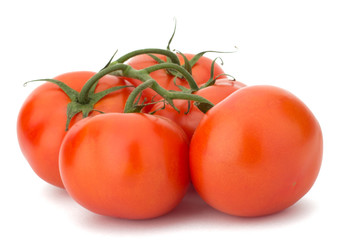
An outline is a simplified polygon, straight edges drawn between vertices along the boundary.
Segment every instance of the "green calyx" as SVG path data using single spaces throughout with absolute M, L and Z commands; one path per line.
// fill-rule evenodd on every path
M 122 86 L 112 87 L 103 91 L 96 93 L 95 94 L 93 90 L 89 92 L 87 98 L 86 96 L 87 101 L 83 103 L 82 104 L 79 100 L 80 94 L 81 93 L 77 92 L 78 94 L 77 98 L 75 101 L 71 101 L 67 106 L 67 117 L 66 130 L 68 130 L 71 119 L 78 113 L 82 113 L 84 119 L 85 118 L 89 116 L 89 115 L 92 111 L 96 111 L 102 113 L 104 112 L 94 109 L 95 104 L 101 100 L 103 98 L 110 93 L 128 87 L 134 87 L 130 85 L 124 85 L 126 86 Z
M 97 93 L 93 93 L 97 84 L 97 82 L 94 83 L 89 90 L 84 93 L 83 90 L 79 92 L 73 89 L 64 83 L 58 80 L 54 79 L 39 79 L 37 80 L 33 80 L 25 83 L 25 85 L 30 82 L 36 82 L 40 81 L 49 82 L 55 84 L 62 89 L 64 93 L 68 96 L 71 101 L 67 106 L 67 119 L 66 123 L 65 130 L 68 131 L 70 122 L 73 117 L 77 114 L 82 113 L 83 118 L 88 117 L 91 112 L 94 111 L 102 112 L 94 108 L 95 104 L 107 95 L 115 91 L 128 87 L 134 87 L 130 85 L 112 87 L 103 91 Z M 86 100 L 81 101 L 81 96 Z

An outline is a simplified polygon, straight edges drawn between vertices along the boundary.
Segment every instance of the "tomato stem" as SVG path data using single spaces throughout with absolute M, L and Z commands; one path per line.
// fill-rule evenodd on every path
M 174 30 L 168 42 L 167 49 L 168 50 L 170 50 L 170 45 L 174 37 L 176 32 L 177 20 L 178 19 L 174 18 Z
M 180 63 L 179 59 L 175 53 L 171 51 L 163 49 L 151 48 L 146 48 L 148 49 L 144 49 L 136 50 L 126 54 L 110 64 L 111 65 L 117 64 L 119 63 L 123 63 L 130 59 L 130 58 L 134 57 L 138 55 L 145 54 L 159 54 L 164 55 L 170 58 L 172 62 L 173 63 L 179 65 L 180 65 Z
M 132 91 L 127 100 L 125 106 L 124 111 L 125 113 L 140 112 L 140 111 L 142 108 L 143 107 L 138 108 L 138 107 L 134 105 L 134 103 L 138 95 L 142 93 L 142 91 L 146 89 L 147 88 L 152 87 L 155 81 L 153 79 L 149 79 L 138 86 Z
M 97 83 L 99 79 L 108 74 L 112 72 L 119 71 L 123 71 L 130 66 L 123 64 L 114 64 L 116 65 L 111 65 L 105 68 L 104 68 L 89 79 L 83 87 L 80 93 L 78 98 L 78 102 L 81 104 L 85 104 L 89 102 L 90 101 L 89 97 L 89 93 L 93 86 Z
M 99 79 L 108 74 L 117 76 L 121 76 L 138 79 L 143 82 L 143 83 L 134 89 L 130 95 L 126 103 L 124 110 L 125 113 L 134 112 L 139 112 L 143 106 L 135 104 L 136 97 L 146 88 L 151 88 L 160 95 L 175 109 L 179 111 L 173 104 L 173 99 L 184 99 L 199 102 L 199 105 L 197 105 L 201 111 L 205 112 L 214 105 L 206 99 L 200 96 L 189 93 L 183 92 L 173 91 L 169 91 L 160 86 L 149 74 L 154 71 L 161 69 L 173 69 L 179 72 L 183 75 L 190 85 L 191 89 L 194 91 L 198 90 L 198 87 L 193 78 L 184 68 L 179 65 L 172 63 L 163 63 L 152 66 L 141 70 L 137 70 L 128 65 L 121 63 L 113 63 L 115 64 L 110 64 L 92 77 L 87 82 L 83 87 L 79 94 L 78 101 L 79 104 L 86 104 L 90 102 L 90 92 L 95 85 L 99 80 Z
M 184 77 L 188 83 L 192 92 L 199 90 L 198 86 L 190 73 L 184 68 L 175 64 L 171 63 L 159 63 L 161 64 L 157 64 L 144 69 L 142 69 L 148 73 L 161 69 L 173 69 L 181 73 Z
M 130 94 L 125 106 L 124 111 L 126 113 L 135 112 L 139 112 L 143 106 L 142 105 L 138 106 L 135 106 L 134 103 L 137 97 L 141 92 L 147 88 L 151 88 L 164 98 L 175 110 L 179 112 L 179 109 L 177 109 L 173 102 L 173 99 L 182 99 L 189 100 L 197 102 L 196 106 L 203 112 L 206 113 L 210 108 L 214 106 L 211 102 L 204 98 L 200 96 L 189 93 L 180 92 L 176 91 L 169 91 L 160 86 L 154 79 L 150 78 L 149 78 L 133 90 L 131 94 Z

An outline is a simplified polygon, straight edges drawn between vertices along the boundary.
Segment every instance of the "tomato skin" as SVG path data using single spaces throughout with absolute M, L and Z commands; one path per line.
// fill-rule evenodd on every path
M 157 217 L 171 211 L 182 199 L 186 192 L 190 182 L 188 164 L 188 145 L 186 136 L 182 129 L 173 122 L 167 119 L 146 114 L 138 113 L 121 114 L 117 113 L 108 113 L 89 119 L 84 119 L 76 124 L 68 133 L 63 142 L 60 152 L 60 169 L 63 182 L 68 193 L 80 204 L 91 211 L 103 215 L 132 219 L 144 219 Z
M 32 92 L 25 101 L 20 111 L 17 122 L 17 132 L 19 144 L 23 154 L 37 175 L 50 184 L 63 188 L 63 184 L 60 177 L 58 163 L 59 148 L 63 139 L 66 134 L 65 130 L 67 105 L 70 101 L 69 97 L 56 85 L 52 83 L 44 83 Z M 123 112 L 124 105 L 128 96 L 131 91 L 128 87 L 117 91 L 106 96 L 95 105 L 95 109 L 105 112 Z M 87 80 L 95 74 L 94 72 L 84 72 L 72 72 L 63 74 L 54 78 L 65 83 L 76 91 L 80 91 Z M 110 87 L 124 85 L 127 83 L 123 80 L 112 76 L 106 76 L 99 81 L 95 92 L 101 91 Z M 70 127 L 82 118 L 82 114 L 77 114 L 70 123 Z M 98 112 L 92 112 L 90 116 L 98 115 Z
M 154 105 L 150 111 L 159 110 L 153 114 L 166 117 L 172 120 L 182 127 L 190 140 L 194 132 L 200 121 L 204 115 L 203 111 L 202 113 L 191 101 L 189 112 L 188 109 L 188 100 L 183 100 L 178 99 L 173 101 L 175 105 L 181 112 L 177 112 L 174 108 L 167 104 L 164 109 L 158 110 L 163 107 L 163 103 L 158 103 Z M 194 93 L 205 98 L 214 104 L 218 103 L 227 97 L 232 93 L 241 88 L 247 86 L 242 83 L 237 81 L 233 81 L 225 79 L 218 79 L 214 85 L 202 89 Z
M 290 93 L 277 87 L 267 86 L 251 86 L 239 90 L 207 112 L 197 129 L 191 141 L 190 150 L 190 163 L 191 177 L 195 188 L 202 198 L 211 206 L 225 213 L 238 216 L 260 216 L 274 213 L 283 210 L 296 202 L 309 191 L 316 179 L 321 165 L 323 146 L 322 133 L 318 122 L 312 113 L 300 100 Z
M 200 86 L 205 83 L 210 79 L 212 60 L 206 57 L 202 56 L 196 63 L 192 68 L 192 75 L 194 79 L 198 86 Z M 174 76 L 167 73 L 166 69 L 162 69 L 150 73 L 150 76 L 160 84 L 164 88 L 168 90 L 180 90 L 174 83 Z M 146 54 L 144 54 L 133 57 L 126 63 L 137 70 L 142 69 L 158 64 L 159 63 L 150 56 Z M 151 89 L 145 89 L 142 94 L 149 102 L 154 96 L 154 100 L 160 99 L 156 92 Z M 224 74 L 224 72 L 220 66 L 215 63 L 214 66 L 214 75 L 215 77 L 221 74 Z M 184 79 L 176 78 L 176 84 L 185 87 L 190 88 L 188 82 Z M 136 86 L 142 83 L 140 80 L 127 78 L 129 82 Z M 190 61 L 195 55 L 193 54 L 184 54 Z M 183 65 L 184 61 L 183 57 L 179 54 L 177 54 L 181 64 Z M 166 61 L 166 56 L 154 54 L 156 56 L 165 61 Z

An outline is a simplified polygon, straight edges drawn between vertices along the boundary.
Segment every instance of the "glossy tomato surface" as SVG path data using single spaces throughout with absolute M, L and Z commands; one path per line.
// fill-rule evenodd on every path
M 163 109 L 163 103 L 159 102 L 152 107 L 151 111 L 155 111 L 154 115 L 166 117 L 174 121 L 183 128 L 187 135 L 190 140 L 194 132 L 200 121 L 205 114 L 197 108 L 193 103 L 192 100 L 189 106 L 187 100 L 182 100 L 178 99 L 173 101 L 175 105 L 180 111 L 177 111 L 167 103 Z M 208 100 L 214 104 L 218 103 L 227 97 L 232 93 L 246 85 L 242 83 L 237 81 L 233 81 L 225 79 L 218 79 L 214 85 L 202 89 L 194 93 L 195 94 L 203 97 Z
M 30 165 L 37 175 L 49 183 L 59 187 L 63 187 L 59 172 L 58 162 L 59 150 L 62 141 L 66 133 L 65 129 L 67 117 L 66 115 L 67 109 L 67 105 L 70 101 L 69 97 L 56 85 L 52 83 L 45 83 L 34 90 L 25 101 L 19 113 L 17 124 L 17 133 L 20 146 L 23 153 Z M 131 90 L 130 88 L 125 88 L 112 93 L 103 98 L 95 105 L 95 109 L 105 112 L 123 112 L 125 102 Z M 70 72 L 53 78 L 65 83 L 76 91 L 80 91 L 87 80 L 95 74 L 94 72 Z M 119 78 L 111 76 L 106 76 L 99 80 L 96 90 L 98 92 L 114 86 L 126 85 L 125 81 Z M 70 123 L 70 127 L 76 122 L 82 118 L 81 114 L 77 114 Z M 89 116 L 97 115 L 99 112 L 92 112 Z
M 205 83 L 210 79 L 211 75 L 211 70 L 212 60 L 206 57 L 202 56 L 196 63 L 192 68 L 192 75 L 195 81 L 199 86 Z M 179 88 L 175 85 L 174 80 L 174 76 L 168 73 L 165 69 L 161 69 L 153 72 L 150 75 L 153 79 L 157 81 L 162 87 L 168 90 L 179 90 Z M 142 54 L 144 55 L 139 55 L 130 59 L 127 64 L 134 68 L 138 70 L 158 64 L 159 63 L 150 56 L 146 54 Z M 160 97 L 151 89 L 147 89 L 143 92 L 143 96 L 149 101 L 155 96 L 155 100 L 158 100 Z M 225 73 L 219 65 L 215 63 L 214 66 L 214 75 L 215 77 L 219 75 Z M 176 78 L 176 85 L 183 86 L 189 88 L 188 82 L 184 79 Z M 136 86 L 141 85 L 141 81 L 134 79 L 127 79 Z M 193 54 L 184 54 L 189 61 L 196 55 Z M 177 55 L 182 66 L 184 63 L 184 59 L 179 53 Z M 166 61 L 166 56 L 153 54 L 156 56 L 165 61 Z
M 185 133 L 178 125 L 167 119 L 146 114 L 136 113 L 121 114 L 115 113 L 101 115 L 90 119 L 84 119 L 73 126 L 65 138 L 60 151 L 60 169 L 63 182 L 68 193 L 80 204 L 91 211 L 103 215 L 132 219 L 144 219 L 157 217 L 171 211 L 182 199 L 186 192 L 189 185 L 188 152 L 188 145 Z
M 308 192 L 314 183 L 319 172 L 322 158 L 322 135 L 319 123 L 309 109 L 294 95 L 280 88 L 269 86 L 252 86 L 240 89 L 223 101 L 207 112 L 197 129 L 191 141 L 190 150 L 190 165 L 192 182 L 200 196 L 210 205 L 223 212 L 238 216 L 260 216 L 275 213 L 292 205 Z

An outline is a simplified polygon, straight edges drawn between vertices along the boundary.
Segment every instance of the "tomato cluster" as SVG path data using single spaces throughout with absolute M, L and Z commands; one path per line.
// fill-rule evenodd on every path
M 274 86 L 249 86 L 227 77 L 221 67 L 209 58 L 190 54 L 176 54 L 168 50 L 147 49 L 136 52 L 109 64 L 99 72 L 72 72 L 55 77 L 34 90 L 24 103 L 19 114 L 17 128 L 19 143 L 23 153 L 36 174 L 49 183 L 65 189 L 79 204 L 93 212 L 104 215 L 130 219 L 144 219 L 158 217 L 174 209 L 184 197 L 190 184 L 209 205 L 225 213 L 238 216 L 259 216 L 278 212 L 292 205 L 307 193 L 314 183 L 319 171 L 322 158 L 322 134 L 318 121 L 304 103 L 287 91 Z

